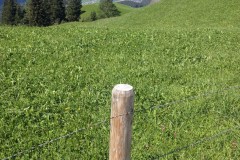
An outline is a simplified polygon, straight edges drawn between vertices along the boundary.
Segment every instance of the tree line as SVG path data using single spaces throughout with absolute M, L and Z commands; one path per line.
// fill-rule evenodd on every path
M 2 14 L 2 24 L 13 25 L 23 24 L 33 26 L 49 26 L 55 24 L 59 24 L 63 22 L 68 22 L 79 21 L 80 19 L 82 4 L 81 0 L 28 0 L 25 5 L 21 5 L 15 0 L 4 0 Z M 112 0 L 100 0 L 99 8 L 102 10 L 106 17 L 118 16 L 120 13 L 112 2 Z M 92 13 L 93 18 L 95 17 L 94 13 Z

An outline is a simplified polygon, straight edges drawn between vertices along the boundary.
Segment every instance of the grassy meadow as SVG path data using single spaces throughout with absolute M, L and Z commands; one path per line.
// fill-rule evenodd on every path
M 84 21 L 88 21 L 92 20 L 90 18 L 91 12 L 96 12 L 97 18 L 100 19 L 101 19 L 101 15 L 105 14 L 100 10 L 99 5 L 97 2 L 96 4 L 94 4 L 84 5 L 81 10 L 82 10 L 81 19 L 80 21 L 86 22 Z M 119 3 L 114 3 L 119 11 L 121 16 L 125 14 L 129 13 L 136 10 L 137 9 L 124 5 L 123 5 Z
M 68 23 L 44 28 L 19 26 L 18 27 L 0 26 L 0 160 L 5 158 L 81 128 L 88 128 L 67 138 L 63 138 L 43 147 L 37 147 L 31 151 L 12 158 L 21 159 L 108 159 L 109 131 L 109 122 L 93 126 L 89 125 L 110 118 L 111 92 L 114 85 L 120 83 L 127 83 L 134 86 L 136 95 L 135 100 L 135 110 L 142 110 L 134 114 L 132 150 L 132 159 L 179 159 L 183 160 L 208 159 L 237 159 L 240 155 L 239 147 L 240 143 L 239 130 L 240 98 L 239 94 L 240 70 L 240 12 L 238 0 L 204 0 L 200 1 L 180 0 L 161 0 L 161 2 L 139 9 L 131 9 L 120 17 L 111 18 L 89 22 L 82 22 Z M 231 128 L 232 130 L 210 141 L 210 139 L 169 155 L 163 155 L 177 148 L 186 146 L 202 138 L 214 135 Z M 150 107 L 167 104 L 175 101 L 179 102 L 157 109 L 149 109 Z M 210 93 L 206 96 L 200 96 L 195 100 L 188 97 L 201 95 L 204 93 Z

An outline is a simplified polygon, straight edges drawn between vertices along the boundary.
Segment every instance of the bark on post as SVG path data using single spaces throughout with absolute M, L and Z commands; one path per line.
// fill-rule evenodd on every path
M 111 119 L 110 142 L 109 159 L 112 160 L 130 160 L 131 158 L 131 146 L 132 128 L 133 114 L 134 98 L 134 94 L 133 87 L 129 85 L 125 84 L 120 84 L 115 86 L 112 92 L 112 98 L 111 115 Z

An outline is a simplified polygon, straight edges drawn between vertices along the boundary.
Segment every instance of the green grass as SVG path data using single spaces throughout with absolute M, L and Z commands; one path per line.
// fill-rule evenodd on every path
M 165 28 L 181 29 L 186 28 L 240 28 L 240 8 L 237 6 L 240 6 L 240 1 L 232 0 L 228 1 L 224 0 L 215 0 L 211 1 L 205 0 L 200 1 L 182 0 L 161 0 L 159 3 L 146 7 L 138 9 L 134 12 L 112 20 L 107 19 L 102 22 L 96 22 L 95 26 L 99 24 L 100 27 L 104 25 L 116 27 L 120 26 L 124 28 L 134 27 L 135 28 L 151 27 L 160 29 Z
M 81 15 L 81 21 L 88 21 L 90 18 L 91 12 L 96 12 L 97 16 L 98 17 L 104 13 L 99 9 L 99 5 L 98 3 L 96 4 L 85 5 L 82 7 L 82 11 L 83 13 Z M 137 10 L 128 6 L 117 3 L 114 3 L 119 11 L 120 11 L 121 16 L 125 14 L 129 13 L 135 10 Z
M 195 1 L 181 0 L 164 0 L 157 4 L 127 13 L 120 17 L 106 19 L 88 23 L 71 23 L 44 28 L 26 27 L 13 27 L 1 26 L 0 33 L 0 159 L 80 128 L 96 123 L 110 117 L 111 91 L 114 85 L 120 83 L 128 83 L 134 86 L 136 94 L 135 101 L 135 110 L 143 109 L 143 111 L 134 113 L 132 152 L 132 159 L 159 159 L 159 156 L 176 148 L 184 146 L 201 138 L 213 135 L 223 130 L 239 125 L 240 104 L 239 89 L 225 91 L 206 96 L 154 110 L 144 109 L 153 106 L 187 98 L 206 92 L 220 90 L 227 87 L 239 85 L 240 62 L 240 31 L 239 26 L 237 0 L 225 1 L 225 5 L 221 4 L 219 0 L 209 1 L 205 0 L 197 5 Z M 108 159 L 109 129 L 109 122 L 95 127 L 90 127 L 82 132 L 17 157 L 16 159 Z M 233 131 L 215 139 L 164 157 L 163 159 L 236 159 L 240 156 L 239 147 L 239 129 L 233 129 Z M 188 24 L 184 25 L 184 18 L 189 16 L 190 5 L 194 8 Z M 226 6 L 232 12 L 222 13 L 223 9 L 216 6 Z M 210 13 L 202 12 L 205 8 L 216 8 Z M 159 15 L 155 21 L 150 19 L 154 15 Z M 209 16 L 198 17 L 201 12 Z M 215 13 L 219 13 L 218 17 L 212 17 Z M 174 12 L 176 16 L 171 16 Z M 223 24 L 225 18 L 227 22 Z

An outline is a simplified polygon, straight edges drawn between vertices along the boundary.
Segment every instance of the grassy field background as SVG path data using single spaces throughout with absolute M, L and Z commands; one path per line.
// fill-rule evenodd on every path
M 170 28 L 174 29 L 195 28 L 229 28 L 227 29 L 235 28 L 239 28 L 240 24 L 239 18 L 240 10 L 239 8 L 240 2 L 235 0 L 231 0 L 226 2 L 225 0 L 220 0 L 216 1 L 214 0 L 210 2 L 206 0 L 192 2 L 191 0 L 162 0 L 157 4 L 152 5 L 142 8 L 136 10 L 119 18 L 113 19 L 107 19 L 99 22 L 100 28 L 104 25 L 116 27 L 120 26 L 124 28 L 138 27 L 140 28 L 147 27 L 151 27 L 161 29 Z M 95 26 L 98 24 L 97 22 Z
M 99 4 L 97 3 L 95 4 L 84 5 L 81 10 L 82 10 L 83 13 L 81 15 L 81 20 L 79 21 L 89 21 L 90 19 L 91 12 L 96 12 L 96 14 L 99 20 L 100 18 L 100 16 L 104 14 L 101 10 L 100 11 Z M 136 10 L 137 9 L 124 5 L 123 5 L 119 3 L 114 3 L 119 11 L 120 11 L 121 16 L 128 13 Z
M 111 90 L 116 83 L 128 83 L 134 86 L 136 95 L 135 102 L 135 110 L 144 110 L 134 114 L 132 151 L 132 159 L 159 159 L 164 154 L 176 148 L 185 146 L 202 138 L 214 135 L 229 128 L 234 128 L 229 132 L 212 140 L 163 157 L 165 159 L 236 159 L 240 156 L 239 147 L 239 131 L 238 127 L 240 110 L 239 88 L 225 89 L 234 86 L 239 86 L 240 58 L 239 0 L 192 1 L 188 0 L 162 0 L 161 2 L 145 8 L 133 10 L 119 17 L 112 18 L 85 23 L 78 22 L 43 28 L 22 26 L 16 27 L 1 26 L 0 31 L 0 143 L 0 159 L 4 158 L 80 128 L 88 127 L 88 129 L 43 147 L 37 147 L 31 152 L 20 155 L 15 159 L 108 159 L 109 129 L 109 123 L 99 125 L 95 127 L 88 126 L 110 117 Z M 160 109 L 147 109 L 150 107 L 173 102 L 182 99 L 186 101 L 176 103 Z M 196 99 L 187 99 L 192 96 L 200 95 L 205 92 L 212 93 L 208 96 L 200 96 Z

